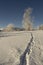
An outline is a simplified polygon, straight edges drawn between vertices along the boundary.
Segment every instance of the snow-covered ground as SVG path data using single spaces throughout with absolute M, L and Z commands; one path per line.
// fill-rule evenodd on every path
M 32 51 L 29 62 L 30 62 L 30 65 L 43 65 L 43 31 L 15 31 L 13 32 L 0 32 L 0 65 L 2 64 L 5 65 L 18 65 L 20 62 L 20 56 L 22 55 L 26 48 L 31 38 L 31 32 L 33 35 L 34 46 L 32 50 Z

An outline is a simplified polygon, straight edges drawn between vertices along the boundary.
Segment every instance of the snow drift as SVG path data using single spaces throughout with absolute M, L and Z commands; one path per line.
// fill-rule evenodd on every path
M 0 37 L 0 65 L 19 65 L 20 63 L 20 58 L 21 56 L 24 52 L 31 38 L 31 34 L 30 33 L 32 32 L 33 36 L 34 40 L 33 38 L 34 43 L 34 47 L 32 48 L 32 52 L 30 56 L 29 62 L 30 64 L 28 65 L 43 65 L 43 31 L 32 31 L 28 32 L 30 31 L 20 31 L 18 32 L 10 32 L 6 33 L 8 32 L 4 33 L 6 32 L 1 33 L 2 37 Z M 9 36 L 6 36 L 7 35 Z

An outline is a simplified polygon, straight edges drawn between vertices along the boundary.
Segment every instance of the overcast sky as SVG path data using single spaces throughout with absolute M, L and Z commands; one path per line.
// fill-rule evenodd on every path
M 0 27 L 5 27 L 7 24 L 12 23 L 16 26 L 19 27 L 21 27 L 22 23 L 23 16 L 25 9 L 29 8 L 33 8 L 33 11 L 32 16 L 34 16 L 34 22 L 35 26 L 42 24 L 43 24 L 43 0 L 0 0 Z

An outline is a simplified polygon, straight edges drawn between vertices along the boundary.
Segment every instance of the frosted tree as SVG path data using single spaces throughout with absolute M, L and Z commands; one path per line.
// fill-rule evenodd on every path
M 39 30 L 43 30 L 43 25 L 40 25 L 39 28 Z
M 32 12 L 32 8 L 27 8 L 29 9 L 25 9 L 27 10 L 25 11 L 23 16 L 22 25 L 25 30 L 32 30 L 33 23 L 31 22 L 33 21 L 31 16 Z
M 4 29 L 7 31 L 13 31 L 14 29 L 14 25 L 12 24 L 8 24 L 6 28 Z

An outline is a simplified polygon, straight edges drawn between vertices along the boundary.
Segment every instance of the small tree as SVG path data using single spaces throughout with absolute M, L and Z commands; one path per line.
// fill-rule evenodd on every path
M 43 25 L 40 25 L 39 28 L 39 30 L 43 30 Z
M 12 24 L 8 24 L 6 28 L 5 27 L 5 31 L 10 32 L 8 31 L 13 31 L 14 29 L 14 25 Z

